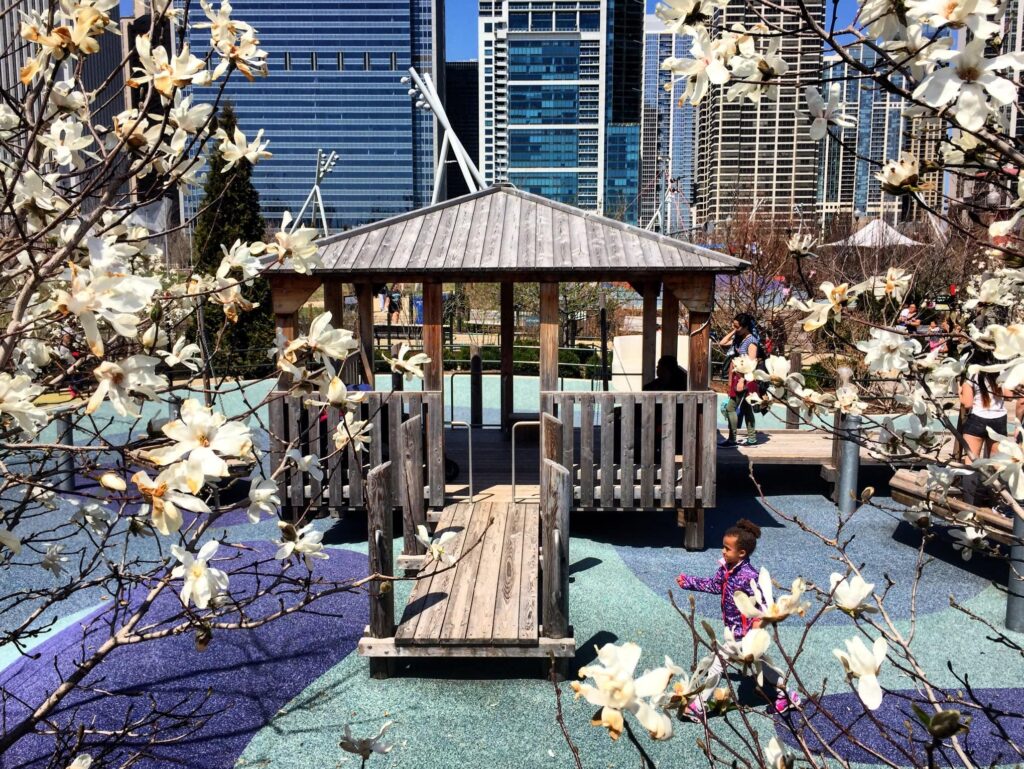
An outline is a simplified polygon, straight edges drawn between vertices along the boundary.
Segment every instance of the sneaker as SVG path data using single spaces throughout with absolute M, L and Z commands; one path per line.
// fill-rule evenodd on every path
M 684 717 L 685 717 L 692 721 L 697 722 L 703 721 L 704 715 L 703 701 L 697 699 L 689 703 L 683 712 Z
M 780 690 L 775 701 L 775 710 L 777 714 L 783 714 L 801 704 L 801 699 L 798 693 L 794 691 L 785 693 Z
M 725 438 L 727 439 L 720 440 L 718 444 L 721 447 L 733 447 L 738 445 L 735 439 L 731 438 Z
M 751 446 L 756 445 L 758 441 L 756 437 L 748 437 L 743 441 L 743 445 Z

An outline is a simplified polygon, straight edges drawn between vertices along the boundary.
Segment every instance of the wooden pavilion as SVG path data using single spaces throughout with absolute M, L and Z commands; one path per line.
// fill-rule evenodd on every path
M 288 338 L 298 333 L 298 310 L 321 285 L 326 309 L 341 318 L 344 284 L 353 284 L 358 302 L 357 334 L 364 362 L 374 359 L 373 286 L 396 282 L 423 283 L 423 349 L 430 357 L 421 392 L 368 392 L 360 418 L 373 420 L 375 438 L 367 452 L 337 452 L 328 443 L 341 414 L 328 408 L 326 417 L 297 398 L 278 397 L 271 402 L 271 448 L 278 459 L 289 444 L 329 458 L 323 482 L 293 469 L 279 477 L 281 494 L 294 516 L 311 507 L 376 509 L 370 545 L 388 565 L 383 507 L 401 506 L 405 523 L 405 555 L 414 566 L 423 551 L 411 534 L 417 522 L 430 520 L 462 532 L 464 540 L 476 531 L 483 556 L 469 557 L 438 577 L 421 579 L 396 633 L 381 602 L 362 651 L 371 656 L 432 656 L 443 652 L 476 657 L 482 648 L 526 656 L 571 656 L 566 617 L 544 623 L 544 606 L 556 614 L 558 599 L 546 595 L 539 608 L 528 586 L 561 584 L 561 580 L 541 580 L 539 554 L 568 556 L 568 532 L 561 533 L 557 521 L 568 522 L 568 510 L 676 509 L 688 547 L 703 547 L 703 510 L 715 504 L 717 395 L 710 389 L 710 323 L 717 274 L 743 271 L 744 261 L 603 217 L 502 184 L 321 240 L 322 266 L 311 275 L 297 275 L 286 265 L 268 271 L 277 325 Z M 507 431 L 513 424 L 514 284 L 540 283 L 540 451 L 535 454 L 541 488 L 539 504 L 469 500 L 449 506 L 444 477 L 446 430 L 443 406 L 442 283 L 500 283 L 501 329 L 501 422 Z M 643 298 L 643 382 L 654 380 L 657 357 L 678 354 L 680 308 L 688 312 L 688 391 L 628 393 L 558 391 L 559 282 L 629 282 Z M 465 593 L 477 594 L 488 593 L 483 614 L 467 608 Z M 362 376 L 372 388 L 372 365 L 364 365 Z M 661 347 L 657 349 L 659 298 L 662 318 Z M 425 600 L 444 586 L 442 602 Z M 544 547 L 544 537 L 558 537 L 556 546 Z M 375 492 L 364 482 L 374 472 Z M 475 515 L 481 504 L 488 504 L 487 514 Z M 488 566 L 508 560 L 502 571 Z

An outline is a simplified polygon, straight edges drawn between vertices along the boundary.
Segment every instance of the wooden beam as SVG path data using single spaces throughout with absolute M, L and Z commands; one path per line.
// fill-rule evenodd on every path
M 364 382 L 374 388 L 376 383 L 373 381 L 374 339 L 373 304 L 372 284 L 368 283 L 359 283 L 355 285 L 358 308 L 358 325 L 356 334 L 360 343 L 361 354 L 366 362 L 364 369 Z
M 425 391 L 443 391 L 443 349 L 442 326 L 443 309 L 442 304 L 442 284 L 438 282 L 423 283 L 423 324 L 422 335 L 424 352 L 430 357 L 431 362 L 425 365 L 423 386 Z
M 689 341 L 688 389 L 693 390 L 708 390 L 710 386 L 710 312 L 690 310 L 688 317 Z
M 336 328 L 344 328 L 344 283 L 341 277 L 333 276 L 324 277 L 323 284 L 324 306 L 325 311 L 332 313 L 332 319 L 331 324 Z
M 288 315 L 296 313 L 321 284 L 320 277 L 293 274 L 285 275 L 268 274 L 268 278 L 271 290 L 273 311 L 278 315 Z
M 514 303 L 514 284 L 502 282 L 500 286 L 500 344 L 501 352 L 500 375 L 501 384 L 500 391 L 501 422 L 502 430 L 507 433 L 511 428 L 511 416 L 514 406 L 514 352 L 515 326 Z
M 657 303 L 660 284 L 654 281 L 643 284 L 642 289 L 643 306 L 642 315 L 642 368 L 641 385 L 646 384 L 655 378 L 656 372 L 657 332 Z
M 545 282 L 540 284 L 540 350 L 539 354 L 540 366 L 540 391 L 552 391 L 558 389 L 558 360 L 559 328 L 558 283 Z
M 708 313 L 712 312 L 714 304 L 715 284 L 715 274 L 694 274 L 672 284 L 673 292 L 680 303 L 690 311 L 696 311 Z
M 678 357 L 679 301 L 666 281 L 662 295 L 661 349 L 661 356 L 668 356 Z

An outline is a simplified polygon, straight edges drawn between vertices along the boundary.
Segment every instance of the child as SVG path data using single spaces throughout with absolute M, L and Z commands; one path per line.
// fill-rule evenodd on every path
M 734 592 L 741 591 L 749 595 L 753 594 L 750 582 L 758 580 L 758 572 L 754 569 L 749 560 L 755 549 L 761 528 L 747 519 L 740 519 L 736 524 L 728 529 L 723 536 L 722 559 L 714 575 L 707 579 L 680 574 L 676 581 L 682 589 L 716 594 L 720 595 L 723 620 L 737 641 L 743 638 L 749 630 L 758 625 L 757 620 L 750 620 L 741 613 L 734 600 Z M 782 713 L 800 702 L 798 694 L 792 691 L 787 695 L 784 689 L 779 687 L 780 679 L 779 673 L 767 664 L 763 667 L 765 680 L 777 690 L 775 705 L 776 712 Z M 709 689 L 701 693 L 701 701 L 695 701 L 688 706 L 687 711 L 693 717 L 699 719 L 703 711 L 703 705 L 713 692 Z M 722 674 L 722 664 L 717 654 L 708 674 L 713 677 Z

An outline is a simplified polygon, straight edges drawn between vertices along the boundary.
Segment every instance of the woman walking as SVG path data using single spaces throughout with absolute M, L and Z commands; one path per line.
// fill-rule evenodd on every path
M 734 340 L 734 354 L 730 361 L 728 370 L 729 398 L 726 408 L 726 416 L 729 426 L 729 436 L 719 444 L 725 446 L 737 446 L 737 433 L 741 416 L 745 424 L 746 434 L 745 445 L 755 445 L 757 441 L 753 408 L 747 396 L 758 391 L 757 381 L 747 381 L 744 373 L 737 371 L 736 360 L 745 357 L 752 360 L 752 368 L 756 367 L 759 353 L 758 341 L 754 334 L 755 323 L 753 317 L 746 313 L 739 313 L 734 318 L 732 332 L 725 338 Z

